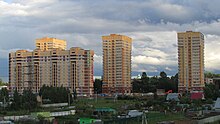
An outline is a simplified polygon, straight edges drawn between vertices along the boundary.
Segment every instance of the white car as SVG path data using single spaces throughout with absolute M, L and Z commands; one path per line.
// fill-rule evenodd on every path
M 130 110 L 128 113 L 129 116 L 132 117 L 136 117 L 144 115 L 143 114 L 143 112 L 139 112 L 138 110 Z

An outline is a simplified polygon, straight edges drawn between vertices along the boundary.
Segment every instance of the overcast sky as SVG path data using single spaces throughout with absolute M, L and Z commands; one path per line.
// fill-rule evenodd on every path
M 102 75 L 102 43 L 101 36 L 113 33 L 127 35 L 133 39 L 132 62 L 132 71 L 133 75 L 146 71 L 148 75 L 159 75 L 160 71 L 165 71 L 169 75 L 173 75 L 177 73 L 177 32 L 183 32 L 187 30 L 198 31 L 202 32 L 205 36 L 205 71 L 220 72 L 220 55 L 218 51 L 220 47 L 220 0 L 212 0 L 211 2 L 208 0 L 0 0 L 0 73 L 0 77 L 6 78 L 8 75 L 8 52 L 20 49 L 26 49 L 33 50 L 35 47 L 35 39 L 47 36 L 67 40 L 68 48 L 73 47 L 81 47 L 85 49 L 93 49 L 95 52 L 94 61 L 94 69 L 95 75 Z

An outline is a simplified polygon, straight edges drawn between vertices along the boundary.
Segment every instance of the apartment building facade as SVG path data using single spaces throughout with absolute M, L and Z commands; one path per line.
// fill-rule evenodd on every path
M 24 90 L 31 89 L 34 93 L 38 93 L 41 87 L 44 85 L 56 87 L 60 87 L 62 86 L 68 88 L 72 92 L 76 91 L 78 95 L 79 94 L 88 96 L 93 94 L 93 60 L 94 50 L 85 50 L 81 48 L 77 47 L 73 47 L 68 50 L 60 47 L 50 48 L 47 46 L 45 47 L 43 42 L 43 47 L 39 47 L 36 40 L 36 49 L 32 51 L 22 50 L 18 50 L 9 54 L 9 81 L 11 90 L 17 89 L 20 94 Z M 48 47 L 50 49 L 44 49 Z
M 187 31 L 186 32 L 182 32 L 178 33 L 178 69 L 179 67 L 178 74 L 179 82 L 178 86 L 179 92 L 183 92 L 188 91 L 188 92 L 199 91 L 203 91 L 204 83 L 204 36 L 201 32 L 197 32 Z
M 103 56 L 103 93 L 111 94 L 118 93 L 123 94 L 132 92 L 131 91 L 131 56 L 132 44 L 132 40 L 130 37 L 122 35 L 115 34 L 111 34 L 108 36 L 102 36 Z
M 65 51 L 66 47 L 66 41 L 64 40 L 59 39 L 55 38 L 43 37 L 45 38 L 36 39 L 36 44 L 35 42 L 36 48 L 37 49 L 39 49 L 45 51 L 50 50 L 56 48 L 60 49 L 64 49 Z

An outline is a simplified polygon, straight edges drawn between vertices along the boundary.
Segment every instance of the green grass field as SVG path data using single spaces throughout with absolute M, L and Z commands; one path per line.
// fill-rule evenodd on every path
M 156 112 L 151 112 L 147 114 L 147 119 L 149 123 L 150 124 L 155 124 L 157 122 L 166 121 L 170 121 L 181 120 L 185 119 L 184 115 L 181 113 L 168 113 L 165 115 L 164 113 Z
M 119 100 L 109 99 L 99 98 L 97 101 L 97 103 L 95 99 L 81 99 L 78 101 L 72 104 L 72 105 L 76 105 L 74 106 L 81 108 L 86 107 L 90 106 L 88 107 L 98 108 L 109 107 L 107 108 L 119 109 L 121 106 L 126 105 L 131 105 L 137 103 L 138 103 L 138 101 L 130 100 Z

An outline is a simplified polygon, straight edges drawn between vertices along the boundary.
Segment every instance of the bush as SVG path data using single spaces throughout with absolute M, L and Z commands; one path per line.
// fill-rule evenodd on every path
M 120 95 L 120 97 L 119 95 L 117 99 L 120 100 L 134 100 L 135 98 L 131 96 L 123 95 L 125 96 Z

